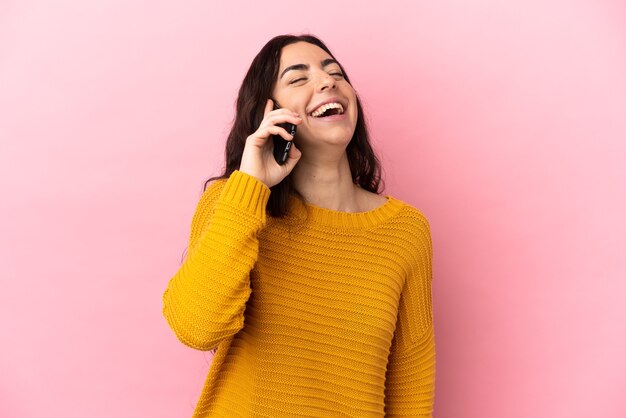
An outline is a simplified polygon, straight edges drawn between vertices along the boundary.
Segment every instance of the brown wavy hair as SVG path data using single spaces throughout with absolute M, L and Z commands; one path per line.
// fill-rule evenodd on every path
M 318 38 L 310 34 L 300 35 L 279 35 L 267 42 L 253 60 L 239 90 L 236 106 L 236 113 L 232 127 L 227 139 L 225 150 L 225 166 L 222 174 L 208 179 L 203 186 L 205 191 L 210 182 L 217 179 L 227 179 L 235 170 L 239 169 L 247 137 L 258 129 L 263 119 L 267 99 L 271 97 L 279 71 L 281 49 L 286 46 L 298 42 L 308 42 L 321 48 L 335 59 L 328 47 Z M 364 189 L 377 194 L 381 194 L 381 169 L 380 162 L 370 145 L 369 134 L 360 100 L 357 93 L 356 98 L 358 117 L 354 133 L 346 149 L 353 182 Z M 305 200 L 292 184 L 290 174 L 279 183 L 270 188 L 271 192 L 266 210 L 267 214 L 274 217 L 281 217 L 286 214 L 289 194 L 292 193 Z M 339 64 L 346 81 L 351 84 L 347 73 L 341 64 Z

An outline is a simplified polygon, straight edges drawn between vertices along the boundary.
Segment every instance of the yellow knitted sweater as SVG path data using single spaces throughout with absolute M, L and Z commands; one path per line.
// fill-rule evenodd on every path
M 270 189 L 257 178 L 236 170 L 229 178 L 211 182 L 200 199 L 192 221 L 188 255 L 181 267 L 170 280 L 163 296 L 163 314 L 179 340 L 187 346 L 200 350 L 217 349 L 193 417 L 431 417 L 434 403 L 435 369 L 435 347 L 431 291 L 432 251 L 429 223 L 422 212 L 388 195 L 386 204 L 366 212 L 352 213 L 329 210 L 306 203 L 290 195 L 288 217 L 280 219 L 265 215 Z

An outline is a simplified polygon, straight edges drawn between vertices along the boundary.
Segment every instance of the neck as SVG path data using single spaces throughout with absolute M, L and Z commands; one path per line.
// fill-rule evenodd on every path
M 293 185 L 308 203 L 327 209 L 346 212 L 358 212 L 358 186 L 353 183 L 346 153 L 344 151 L 338 159 L 310 160 L 302 158 L 293 170 L 291 174 Z

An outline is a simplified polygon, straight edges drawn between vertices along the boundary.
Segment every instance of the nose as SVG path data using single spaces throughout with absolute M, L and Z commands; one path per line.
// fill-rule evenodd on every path
M 324 71 L 321 80 L 317 83 L 317 88 L 319 91 L 323 91 L 327 89 L 331 89 L 335 88 L 336 84 L 336 81 L 333 76 L 325 72 Z

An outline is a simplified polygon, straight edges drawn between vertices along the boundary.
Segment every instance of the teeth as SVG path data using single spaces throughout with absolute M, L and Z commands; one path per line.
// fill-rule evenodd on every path
M 317 110 L 312 113 L 311 112 L 311 116 L 316 117 L 318 117 L 325 113 L 328 109 L 335 108 L 339 110 L 339 114 L 343 114 L 343 107 L 340 103 L 334 102 L 335 103 L 330 103 L 320 106 Z

